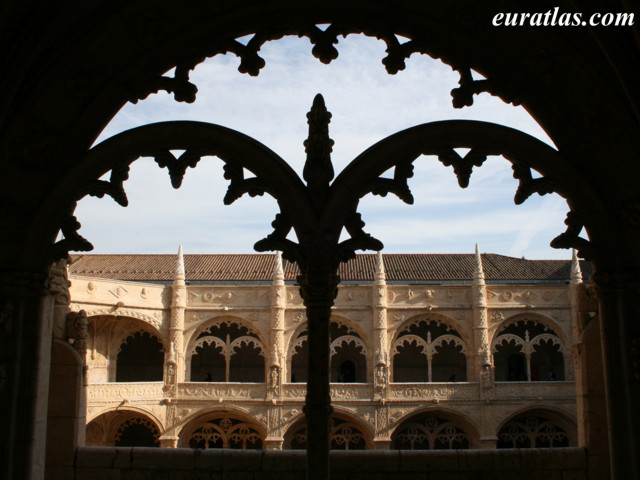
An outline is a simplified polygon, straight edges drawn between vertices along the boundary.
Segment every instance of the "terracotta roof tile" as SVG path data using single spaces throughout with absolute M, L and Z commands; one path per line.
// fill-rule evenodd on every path
M 156 281 L 169 282 L 173 280 L 176 260 L 176 255 L 166 254 L 91 254 L 73 256 L 69 271 L 71 275 L 138 281 Z M 383 254 L 387 282 L 429 282 L 446 281 L 469 282 L 473 277 L 475 262 L 474 254 Z M 244 282 L 271 281 L 274 266 L 275 254 L 196 254 L 184 255 L 186 279 L 190 281 Z M 528 260 L 494 254 L 482 254 L 483 267 L 487 281 L 519 282 L 524 281 L 568 281 L 570 272 L 570 260 Z M 342 281 L 372 281 L 374 277 L 375 254 L 362 254 L 340 267 L 339 273 Z M 299 272 L 297 266 L 284 261 L 285 280 L 295 280 Z M 591 273 L 591 265 L 585 261 L 580 264 L 586 281 Z

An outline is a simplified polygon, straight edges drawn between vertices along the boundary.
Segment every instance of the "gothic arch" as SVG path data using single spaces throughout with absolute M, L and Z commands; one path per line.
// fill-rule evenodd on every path
M 425 382 L 466 381 L 469 371 L 469 363 L 472 357 L 468 354 L 470 346 L 463 337 L 456 322 L 451 321 L 448 317 L 438 314 L 425 314 L 414 316 L 401 324 L 395 331 L 389 346 L 389 358 L 391 369 L 392 382 Z M 413 326 L 417 331 L 424 322 L 427 331 L 421 333 L 417 332 L 413 334 L 409 333 Z M 434 338 L 431 334 L 432 328 L 440 331 Z
M 198 411 L 182 420 L 176 427 L 179 436 L 178 445 L 182 447 L 188 447 L 195 433 L 204 426 L 209 424 L 210 436 L 217 436 L 221 435 L 225 437 L 224 442 L 230 441 L 232 434 L 240 429 L 239 433 L 243 437 L 240 441 L 244 444 L 249 439 L 249 448 L 264 448 L 264 442 L 267 432 L 267 428 L 265 424 L 254 416 L 246 409 L 231 405 L 226 405 L 222 407 L 215 407 Z M 227 424 L 220 423 L 228 420 Z M 213 428 L 210 424 L 216 425 Z
M 186 377 L 191 381 L 242 382 L 265 382 L 266 376 L 268 350 L 261 333 L 253 324 L 234 316 L 222 316 L 213 319 L 201 325 L 191 334 L 185 354 Z M 226 334 L 219 332 L 222 337 L 214 334 L 208 335 L 215 329 L 223 329 L 228 329 Z
M 450 408 L 429 406 L 413 410 L 396 421 L 391 436 L 393 442 L 398 434 L 402 433 L 404 429 L 416 420 L 422 421 L 433 418 L 441 420 L 435 423 L 436 429 L 447 426 L 446 423 L 450 423 L 462 430 L 467 438 L 468 443 L 466 447 L 457 447 L 460 448 L 480 448 L 480 427 L 476 421 L 460 412 Z
M 515 437 L 522 435 L 535 436 L 535 430 L 548 430 L 547 436 L 555 437 L 562 442 L 563 438 L 566 438 L 566 446 L 577 446 L 578 442 L 577 426 L 575 419 L 567 412 L 552 406 L 542 405 L 524 407 L 502 419 L 498 425 L 496 430 L 496 434 L 499 438 L 499 444 L 498 448 L 509 448 L 514 446 L 512 442 L 517 441 Z M 524 428 L 514 428 L 512 434 L 507 442 L 500 446 L 500 434 L 506 430 L 512 422 L 517 422 L 523 425 Z M 519 448 L 533 448 L 534 446 L 525 447 L 519 444 Z M 528 419 L 536 419 L 532 422 L 527 422 Z M 549 445 L 536 445 L 539 447 L 545 447 Z M 560 431 L 553 427 L 555 426 L 559 427 Z M 549 426 L 544 425 L 548 420 Z
M 135 412 L 136 413 L 149 418 L 156 425 L 160 432 L 164 432 L 165 428 L 166 428 L 164 422 L 152 411 L 143 407 L 130 405 L 123 408 L 118 406 L 105 408 L 87 415 L 87 424 L 99 417 L 110 412 L 127 411 Z
M 185 351 L 189 351 L 197 340 L 199 335 L 218 324 L 226 323 L 228 324 L 233 323 L 246 328 L 250 333 L 255 334 L 260 341 L 264 346 L 268 345 L 265 334 L 252 322 L 240 316 L 226 314 L 222 314 L 210 318 L 197 325 L 186 339 L 185 343 L 186 347 Z
M 91 445 L 104 446 L 118 445 L 127 446 L 159 446 L 159 439 L 163 431 L 162 424 L 154 414 L 142 408 L 115 408 L 104 410 L 87 421 L 86 427 L 87 431 L 87 443 Z M 125 443 L 120 444 L 121 440 Z
M 396 341 L 400 333 L 405 330 L 412 324 L 422 321 L 435 321 L 446 325 L 457 332 L 460 337 L 464 342 L 468 346 L 472 345 L 471 338 L 468 333 L 460 324 L 460 323 L 451 317 L 440 313 L 432 312 L 424 313 L 416 315 L 410 317 L 397 326 L 393 332 L 390 344 Z
M 330 432 L 329 439 L 331 443 L 331 449 L 361 450 L 366 449 L 366 450 L 373 449 L 373 431 L 371 426 L 362 421 L 349 410 L 337 407 L 331 417 Z M 283 436 L 284 440 L 284 449 L 298 449 L 303 448 L 306 443 L 306 420 L 304 415 L 300 415 L 294 421 L 290 422 Z
M 427 2 L 394 5 L 375 0 L 364 10 L 358 2 L 312 2 L 311 6 L 291 1 L 235 7 L 209 2 L 205 7 L 177 11 L 162 3 L 150 17 L 143 6 L 128 5 L 108 16 L 98 16 L 91 5 L 63 6 L 55 17 L 47 18 L 48 9 L 35 18 L 23 8 L 9 8 L 8 23 L 29 25 L 43 35 L 24 35 L 24 42 L 14 42 L 8 61 L 7 99 L 3 118 L 10 119 L 2 130 L 8 168 L 2 182 L 8 205 L 4 217 L 9 228 L 2 260 L 10 277 L 17 272 L 19 279 L 43 276 L 50 259 L 48 250 L 66 213 L 62 207 L 68 194 L 63 187 L 48 196 L 72 170 L 74 178 L 67 186 L 72 191 L 99 176 L 80 165 L 79 158 L 118 109 L 129 99 L 137 99 L 169 82 L 157 77 L 172 67 L 217 51 L 234 38 L 254 32 L 266 24 L 298 30 L 317 23 L 353 24 L 353 11 L 358 13 L 357 23 L 372 31 L 382 33 L 388 28 L 432 49 L 434 54 L 458 65 L 468 65 L 488 79 L 489 88 L 504 99 L 525 105 L 567 157 L 562 163 L 582 166 L 585 175 L 574 182 L 585 194 L 575 196 L 588 206 L 581 212 L 596 250 L 598 282 L 607 292 L 602 321 L 612 332 L 602 340 L 606 344 L 608 395 L 613 399 L 609 411 L 620 437 L 613 449 L 616 479 L 631 465 L 627 459 L 637 446 L 637 432 L 637 413 L 633 413 L 632 394 L 618 393 L 633 380 L 633 372 L 618 375 L 631 362 L 631 340 L 619 352 L 614 349 L 628 327 L 637 337 L 637 328 L 627 323 L 633 311 L 623 295 L 637 298 L 635 287 L 625 286 L 640 262 L 637 248 L 636 189 L 637 166 L 633 163 L 638 114 L 637 49 L 630 34 L 621 38 L 601 29 L 585 29 L 569 34 L 566 29 L 545 29 L 544 35 L 516 37 L 505 29 L 481 29 L 479 20 L 487 21 L 495 11 L 491 5 L 467 3 Z M 15 451 L 28 453 L 2 464 L 16 472 L 15 479 L 28 470 L 34 448 L 22 439 Z M 23 398 L 35 403 L 34 376 L 16 381 L 12 409 L 18 409 Z M 78 29 L 87 21 L 105 34 L 91 37 Z M 145 30 L 145 42 L 140 42 L 139 28 L 127 28 L 113 18 L 122 19 Z M 32 308 L 18 321 L 35 324 L 38 316 Z M 38 62 L 36 52 L 46 55 L 54 49 L 59 53 L 46 62 Z M 607 204 L 601 207 L 585 199 L 602 194 Z M 321 56 L 333 53 L 324 40 L 319 48 Z M 175 88 L 177 97 L 189 97 L 189 88 Z M 30 166 L 27 173 L 12 168 L 15 163 Z M 24 351 L 29 351 L 30 342 L 17 338 Z M 251 70 L 259 61 L 243 64 L 243 70 Z M 17 365 L 15 371 L 37 371 Z M 36 418 L 25 418 L 32 428 Z M 102 74 L 107 71 L 118 72 L 117 76 Z M 523 7 L 537 7 L 528 1 Z M 28 367 L 37 362 L 30 357 Z
M 546 315 L 535 312 L 519 312 L 507 318 L 494 327 L 491 336 L 490 341 L 491 343 L 498 334 L 503 329 L 510 324 L 527 319 L 530 319 L 539 323 L 554 331 L 556 335 L 561 341 L 563 345 L 569 345 L 570 343 L 563 327 L 554 320 Z
M 573 356 L 571 352 L 571 346 L 559 325 L 541 314 L 535 314 L 519 313 L 502 322 L 494 331 L 491 343 L 491 348 L 496 369 L 496 380 L 536 381 L 553 380 L 573 380 Z M 503 333 L 510 328 L 516 329 L 519 322 L 523 322 L 524 334 L 512 333 Z M 533 328 L 539 327 L 543 330 L 531 334 L 526 326 L 528 322 L 533 322 Z
M 367 351 L 371 350 L 369 349 L 370 342 L 368 336 L 362 327 L 356 322 L 343 315 L 332 313 L 331 318 L 331 322 L 343 325 L 357 334 L 363 341 L 367 347 Z
M 163 359 L 166 350 L 165 337 L 152 325 L 138 318 L 125 316 L 100 314 L 88 318 L 89 324 L 88 329 L 89 335 L 87 341 L 87 361 L 90 368 L 90 378 L 93 383 L 103 383 L 116 381 L 118 374 L 118 364 L 122 347 L 131 339 L 136 341 L 136 334 L 139 338 L 147 334 L 151 344 L 157 342 L 157 346 L 152 346 L 156 360 L 148 359 L 147 365 L 151 370 L 150 377 L 157 381 L 162 381 Z M 146 373 L 142 377 L 147 378 Z

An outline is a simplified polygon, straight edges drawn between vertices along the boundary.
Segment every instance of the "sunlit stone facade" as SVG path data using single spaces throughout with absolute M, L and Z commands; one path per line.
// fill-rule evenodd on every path
M 331 394 L 334 411 L 331 427 L 332 449 L 424 449 L 574 446 L 578 444 L 574 346 L 582 315 L 589 315 L 589 287 L 583 283 L 579 261 L 532 261 L 475 252 L 470 255 L 363 255 L 341 267 L 342 283 L 334 306 L 331 327 Z M 56 323 L 71 342 L 81 342 L 82 333 L 73 333 L 73 324 L 82 326 L 86 312 L 87 445 L 141 445 L 169 447 L 283 449 L 306 447 L 304 408 L 307 345 L 305 309 L 295 284 L 296 268 L 274 255 L 176 255 L 87 255 L 74 258 L 69 269 L 72 314 Z

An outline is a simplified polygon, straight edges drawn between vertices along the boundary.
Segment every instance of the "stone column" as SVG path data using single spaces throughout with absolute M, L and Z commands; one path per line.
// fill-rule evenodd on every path
M 329 423 L 332 410 L 331 403 L 329 377 L 330 359 L 329 352 L 330 342 L 329 329 L 331 313 L 331 308 L 337 295 L 338 275 L 319 269 L 309 272 L 305 272 L 297 278 L 300 285 L 300 292 L 306 308 L 308 324 L 308 347 L 309 351 L 307 391 L 304 411 L 307 423 L 307 480 L 325 480 L 329 478 Z
M 474 325 L 474 340 L 475 354 L 472 359 L 473 363 L 473 369 L 472 373 L 473 377 L 468 380 L 479 380 L 481 387 L 481 395 L 485 396 L 492 387 L 493 383 L 492 357 L 490 348 L 488 328 L 488 314 L 486 285 L 481 256 L 479 252 L 478 245 L 476 245 L 475 258 L 475 266 L 472 290 L 472 306 Z
M 373 340 L 374 354 L 372 360 L 374 376 L 373 380 L 374 384 L 374 399 L 385 402 L 388 390 L 389 376 L 389 349 L 387 335 L 388 324 L 387 319 L 387 293 L 386 278 L 382 254 L 379 250 L 376 256 L 375 275 L 373 287 L 372 303 L 373 313 Z
M 273 398 L 277 398 L 281 397 L 284 371 L 283 367 L 286 363 L 284 359 L 284 333 L 286 301 L 286 288 L 284 282 L 284 274 L 281 253 L 279 250 L 276 254 L 271 291 L 271 330 L 270 339 L 272 347 L 269 356 L 269 377 L 268 379 L 269 391 L 268 395 Z
M 42 479 L 44 474 L 49 373 L 51 349 L 52 325 L 50 314 L 52 310 L 53 297 L 48 295 L 45 286 L 48 276 L 43 272 L 12 272 L 2 272 L 0 280 L 0 428 L 0 478 L 8 480 Z M 49 313 L 45 319 L 43 312 Z
M 174 383 L 183 382 L 185 377 L 184 338 L 184 332 L 185 312 L 187 304 L 187 291 L 185 281 L 185 271 L 182 247 L 180 245 L 177 257 L 173 287 L 171 308 L 169 344 L 169 352 L 173 353 L 175 365 L 175 378 Z M 165 355 L 165 372 L 169 371 L 168 361 L 171 355 Z
M 640 478 L 640 411 L 637 404 L 640 397 L 640 321 L 640 274 L 637 270 L 622 274 L 595 273 L 593 278 L 598 290 L 601 337 L 603 353 L 608 419 L 612 478 L 616 480 L 635 478 Z

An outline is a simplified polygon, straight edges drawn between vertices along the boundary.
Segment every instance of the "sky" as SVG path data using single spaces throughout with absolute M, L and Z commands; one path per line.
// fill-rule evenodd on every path
M 449 91 L 457 86 L 458 76 L 450 67 L 425 55 L 414 54 L 407 61 L 407 68 L 395 75 L 387 74 L 381 62 L 387 48 L 381 40 L 353 34 L 338 43 L 339 58 L 327 66 L 311 55 L 312 46 L 307 38 L 288 37 L 265 44 L 259 53 L 267 62 L 257 78 L 236 71 L 240 61 L 234 54 L 220 55 L 201 64 L 190 74 L 199 91 L 194 104 L 177 103 L 170 94 L 161 92 L 135 104 L 126 104 L 100 135 L 96 143 L 125 130 L 150 123 L 174 120 L 196 120 L 222 125 L 256 138 L 287 161 L 300 176 L 305 159 L 303 142 L 308 135 L 306 115 L 316 94 L 321 93 L 331 114 L 330 135 L 335 142 L 332 155 L 336 175 L 362 151 L 391 134 L 419 124 L 446 119 L 470 119 L 488 121 L 513 127 L 554 145 L 523 107 L 513 107 L 486 93 L 475 97 L 474 106 L 454 110 Z M 518 183 L 512 176 L 511 164 L 501 157 L 490 157 L 481 168 L 475 168 L 468 189 L 460 189 L 451 167 L 445 167 L 434 157 L 422 157 L 415 161 L 415 176 L 408 181 L 416 202 L 408 206 L 391 194 L 384 198 L 369 195 L 361 201 L 359 211 L 366 224 L 365 231 L 382 241 L 385 253 L 472 253 L 477 242 L 482 252 L 534 259 L 570 259 L 570 251 L 549 248 L 549 242 L 565 230 L 564 220 L 569 207 L 559 195 L 532 196 L 520 207 L 512 202 Z M 252 253 L 254 243 L 273 231 L 270 226 L 278 210 L 272 197 L 244 197 L 227 207 L 222 202 L 227 186 L 219 159 L 209 156 L 187 172 L 180 190 L 171 188 L 168 173 L 149 158 L 142 158 L 132 164 L 129 180 L 125 184 L 130 206 L 123 208 L 108 197 L 101 199 L 86 197 L 80 201 L 75 213 L 82 226 L 79 233 L 94 244 L 94 253 L 175 253 L 181 244 L 185 253 Z

